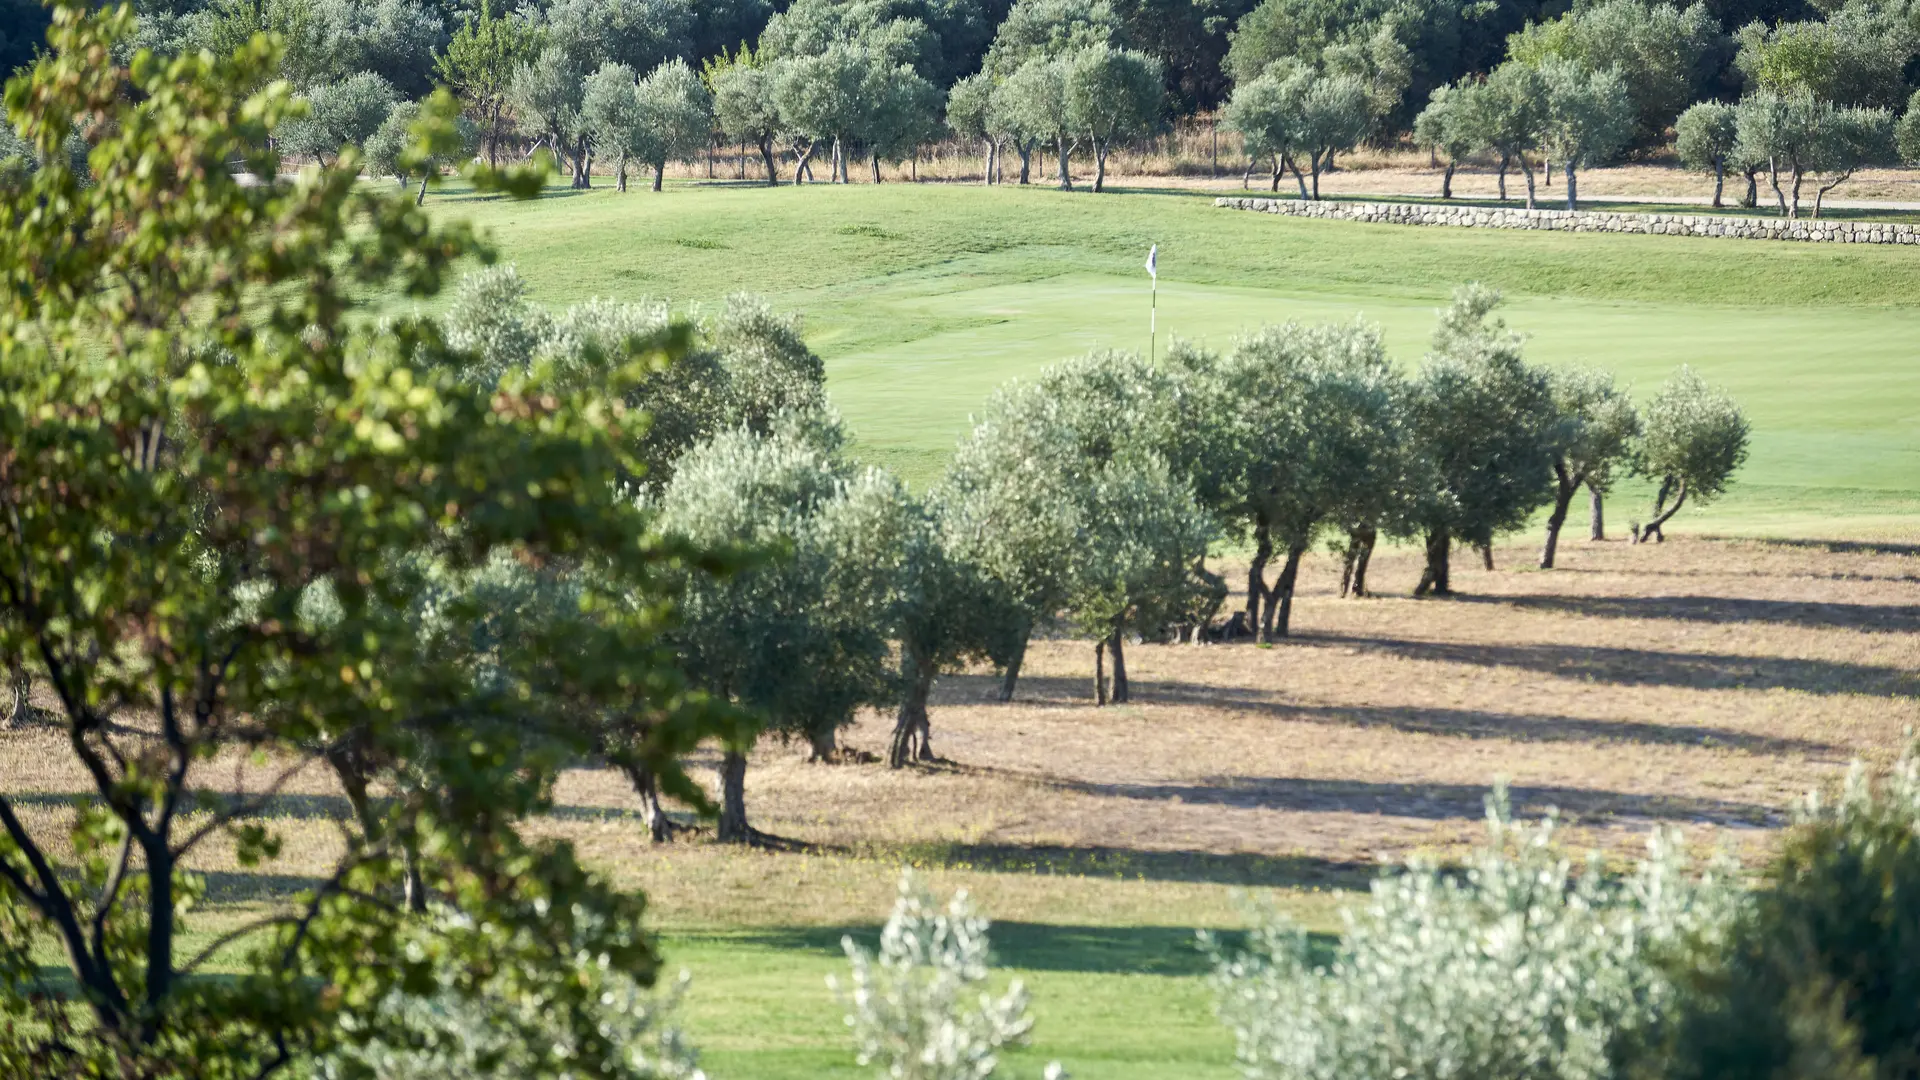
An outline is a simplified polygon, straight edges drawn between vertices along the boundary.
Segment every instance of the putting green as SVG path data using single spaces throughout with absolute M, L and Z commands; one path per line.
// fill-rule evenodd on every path
M 917 486 L 933 480 L 995 386 L 1091 348 L 1147 349 L 1148 279 L 1141 265 L 1149 242 L 1161 244 L 1160 347 L 1173 335 L 1225 348 L 1236 334 L 1272 321 L 1367 318 L 1381 324 L 1394 356 L 1415 364 L 1432 330 L 1435 310 L 1457 283 L 1478 279 L 1506 292 L 1505 319 L 1529 337 L 1528 356 L 1544 364 L 1587 363 L 1612 369 L 1643 398 L 1682 363 L 1728 389 L 1746 408 L 1755 428 L 1751 459 L 1723 502 L 1687 513 L 1692 529 L 1816 535 L 1883 535 L 1920 525 L 1920 372 L 1911 347 L 1920 328 L 1920 253 L 1906 248 L 1840 247 L 1680 238 L 1426 229 L 1307 220 L 1221 210 L 1189 192 L 1074 195 L 1031 189 L 894 185 L 841 188 L 688 187 L 662 195 L 589 193 L 520 204 L 452 199 L 440 205 L 491 230 L 542 301 L 559 304 L 593 296 L 665 296 L 697 307 L 736 291 L 760 292 L 804 319 L 808 339 L 827 360 L 830 390 L 866 457 L 894 468 Z

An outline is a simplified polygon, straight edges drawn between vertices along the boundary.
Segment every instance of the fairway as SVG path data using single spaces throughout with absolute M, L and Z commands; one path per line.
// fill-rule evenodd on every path
M 527 205 L 448 197 L 438 206 L 488 229 L 543 302 L 558 305 L 592 296 L 662 298 L 695 308 L 736 291 L 760 292 L 804 319 L 809 341 L 828 361 L 829 389 L 867 456 L 921 485 L 931 481 L 993 387 L 1059 359 L 1100 347 L 1147 351 L 1147 277 L 1140 265 L 1149 243 L 1161 245 L 1160 348 L 1173 336 L 1225 348 L 1236 334 L 1268 322 L 1365 318 L 1382 324 L 1394 356 L 1416 362 L 1431 331 L 1434 309 L 1457 283 L 1479 279 L 1507 293 L 1506 319 L 1530 338 L 1529 357 L 1548 364 L 1589 363 L 1613 369 L 1644 397 L 1679 364 L 1690 364 L 1737 396 L 1754 423 L 1753 455 L 1728 498 L 1678 523 L 1699 530 L 1823 536 L 1888 535 L 1920 521 L 1912 479 L 1920 469 L 1920 371 L 1910 353 L 1920 316 L 1908 303 L 1920 284 L 1920 254 L 1901 248 L 1817 246 L 1685 238 L 1437 230 L 1293 219 L 1221 210 L 1194 192 L 1092 194 L 947 185 L 763 188 L 748 185 L 681 187 L 662 194 L 564 193 Z

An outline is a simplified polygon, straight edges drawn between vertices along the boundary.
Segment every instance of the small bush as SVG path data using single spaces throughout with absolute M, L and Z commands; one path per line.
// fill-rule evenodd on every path
M 1857 765 L 1837 801 L 1808 800 L 1796 829 L 1770 870 L 1769 879 L 1733 926 L 1725 948 L 1697 950 L 1680 977 L 1688 988 L 1684 1003 L 1632 1071 L 1636 1077 L 1731 1080 L 1890 1080 L 1920 1075 L 1920 766 L 1910 751 L 1877 788 Z
M 1330 964 L 1317 967 L 1308 936 L 1272 912 L 1260 918 L 1245 949 L 1234 953 L 1203 933 L 1203 945 L 1215 956 L 1220 1016 L 1236 1036 L 1242 1071 L 1254 1080 L 1398 1080 L 1409 1077 L 1491 1080 L 1596 1080 L 1611 1076 L 1616 1050 L 1674 1003 L 1678 991 L 1654 957 L 1684 941 L 1708 938 L 1725 922 L 1736 894 L 1716 873 L 1692 878 L 1674 833 L 1655 833 L 1647 856 L 1627 877 L 1610 879 L 1596 859 L 1580 872 L 1554 847 L 1552 818 L 1530 831 L 1511 827 L 1503 790 L 1489 799 L 1490 842 L 1458 876 L 1418 863 L 1375 882 L 1368 906 L 1344 912 L 1345 932 Z

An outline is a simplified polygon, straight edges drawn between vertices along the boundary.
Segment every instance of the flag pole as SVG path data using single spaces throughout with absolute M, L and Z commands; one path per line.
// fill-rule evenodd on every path
M 1153 244 L 1150 250 L 1145 266 L 1152 280 L 1150 306 L 1150 365 L 1157 360 L 1157 244 Z

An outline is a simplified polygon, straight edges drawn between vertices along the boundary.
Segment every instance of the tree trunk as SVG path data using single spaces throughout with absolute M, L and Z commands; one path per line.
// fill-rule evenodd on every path
M 1850 172 L 1841 175 L 1831 183 L 1817 186 L 1816 197 L 1812 217 L 1816 220 L 1821 218 L 1825 195 L 1850 178 Z
M 1750 167 L 1745 170 L 1746 186 L 1741 203 L 1742 207 L 1748 209 L 1756 209 L 1758 197 L 1757 183 L 1758 167 Z
M 16 660 L 8 663 L 8 682 L 11 693 L 11 700 L 5 717 L 0 719 L 0 729 L 9 729 L 27 721 L 32 716 L 30 700 L 32 680 L 23 664 Z
M 809 143 L 804 152 L 797 154 L 794 169 L 794 178 L 793 182 L 796 186 L 800 183 L 803 174 L 806 170 L 814 149 L 813 145 Z
M 616 191 L 623 194 L 628 191 L 627 166 L 627 155 L 623 152 L 616 158 Z
M 931 666 L 920 660 L 909 658 L 908 663 L 910 671 L 905 694 L 898 712 L 890 746 L 888 763 L 891 768 L 901 768 L 912 760 L 934 760 L 930 745 L 930 725 L 927 704 L 934 678 Z
M 1108 148 L 1108 144 L 1102 141 L 1095 141 L 1094 150 L 1096 158 L 1096 171 L 1092 191 L 1100 194 L 1103 190 Z
M 881 162 L 879 153 L 874 153 L 871 158 L 873 181 L 876 185 L 883 182 L 881 170 Z
M 777 171 L 771 136 L 765 136 L 760 141 L 760 149 L 767 176 L 767 186 L 778 186 Z M 744 157 L 743 157 L 742 170 L 744 174 Z
M 1503 151 L 1500 157 L 1497 173 L 1498 193 L 1498 200 L 1504 203 L 1508 198 L 1507 192 L 1506 177 L 1510 162 L 1510 155 Z
M 1300 201 L 1309 201 L 1310 197 L 1305 180 L 1296 162 L 1289 155 L 1282 160 L 1294 173 L 1299 190 Z
M 808 731 L 809 747 L 808 762 L 813 763 L 831 762 L 834 758 L 837 750 L 837 725 L 828 724 L 825 728 Z
M 1095 668 L 1094 683 L 1096 706 L 1104 706 L 1108 703 L 1107 684 L 1104 664 L 1105 660 L 1105 652 L 1108 639 L 1102 639 L 1095 644 Z
M 661 804 L 656 779 L 652 771 L 637 763 L 629 762 L 621 765 L 640 800 L 643 826 L 651 843 L 664 843 L 671 840 L 672 826 Z
M 1569 477 L 1563 463 L 1556 461 L 1554 466 L 1556 474 L 1556 501 L 1546 525 L 1546 537 L 1539 564 L 1540 569 L 1554 569 L 1558 538 L 1567 518 L 1572 499 L 1580 487 L 1581 479 L 1577 477 Z
M 1495 566 L 1490 542 L 1483 542 L 1475 545 L 1482 558 L 1484 570 L 1491 572 L 1495 571 Z
M 1423 597 L 1429 594 L 1440 596 L 1451 595 L 1449 576 L 1451 537 L 1448 528 L 1441 527 L 1428 531 L 1425 544 L 1426 564 L 1420 581 L 1415 592 L 1415 597 Z
M 1030 183 L 1031 162 L 1033 147 L 1031 143 L 1026 141 L 1018 141 L 1015 145 L 1020 158 L 1020 167 L 1018 185 L 1025 186 Z
M 994 182 L 995 161 L 997 154 L 997 145 L 992 139 L 986 140 L 987 148 L 984 158 L 983 184 L 990 187 Z
M 724 752 L 720 769 L 722 793 L 722 807 L 718 822 L 718 840 L 723 843 L 747 844 L 751 842 L 753 833 L 748 823 L 744 799 L 744 779 L 748 762 L 744 754 L 730 748 Z
M 1320 194 L 1319 181 L 1324 164 L 1321 154 L 1316 151 L 1310 153 L 1310 169 L 1312 176 L 1312 201 L 1320 201 Z
M 1012 701 L 1031 633 L 1031 627 L 1024 627 L 1019 637 L 1017 646 L 1012 656 L 1008 659 L 1003 676 L 1002 684 L 998 694 L 998 700 L 1004 703 Z
M 1277 194 L 1280 182 L 1285 175 L 1286 167 L 1280 158 L 1276 156 L 1273 163 L 1270 191 Z
M 1799 218 L 1804 177 L 1804 169 L 1795 161 L 1793 171 L 1793 180 L 1790 218 L 1795 219 Z
M 1249 628 L 1261 626 L 1262 605 L 1267 593 L 1264 576 L 1264 572 L 1272 553 L 1270 527 L 1262 514 L 1257 517 L 1254 533 L 1255 548 L 1248 579 L 1246 611 Z
M 1300 564 L 1306 549 L 1305 545 L 1294 544 L 1289 547 L 1286 560 L 1276 585 L 1275 594 L 1278 602 L 1268 604 L 1268 620 L 1273 626 L 1263 628 L 1263 640 L 1271 641 L 1275 637 L 1289 637 L 1291 610 Z M 1274 607 L 1278 608 L 1277 620 L 1274 616 Z
M 1590 541 L 1601 541 L 1605 540 L 1603 497 L 1603 492 L 1590 481 L 1588 487 L 1590 498 Z
M 1124 627 L 1116 627 L 1109 641 L 1109 648 L 1112 659 L 1112 692 L 1110 698 L 1111 704 L 1126 704 L 1130 699 L 1130 693 L 1124 653 Z
M 1536 208 L 1535 176 L 1531 166 L 1524 153 L 1517 155 L 1517 159 L 1525 180 L 1527 192 L 1526 201 L 1526 209 L 1531 210 Z
M 1350 533 L 1350 553 L 1358 546 L 1353 563 L 1351 597 L 1362 598 L 1369 595 L 1366 583 L 1366 578 L 1371 556 L 1377 541 L 1377 530 L 1375 526 L 1368 525 L 1357 528 Z
M 710 135 L 708 150 L 708 179 L 713 181 L 716 177 L 715 170 L 715 160 L 717 149 L 717 141 Z
M 1725 164 L 1724 159 L 1717 159 L 1714 164 L 1715 185 L 1711 206 L 1716 209 L 1721 209 L 1723 205 L 1722 199 L 1725 174 Z
M 1446 164 L 1443 176 L 1443 184 L 1441 196 L 1445 201 L 1453 198 L 1451 187 L 1457 166 L 1454 162 L 1450 161 Z
M 1243 175 L 1243 190 L 1249 190 L 1251 175 L 1258 165 L 1257 158 L 1250 155 L 1249 164 Z M 1274 177 L 1273 190 L 1277 192 L 1280 173 L 1277 163 L 1274 169 Z
M 663 183 L 664 163 L 656 163 L 654 167 L 652 186 L 652 191 L 657 192 L 663 191 Z
M 1070 161 L 1071 149 L 1064 134 L 1056 138 L 1056 145 L 1058 153 L 1058 173 L 1060 190 L 1072 190 L 1072 181 L 1070 169 Z
M 1645 542 L 1650 539 L 1657 543 L 1664 543 L 1663 525 L 1680 510 L 1689 494 L 1684 480 L 1678 481 L 1669 476 L 1663 483 L 1655 509 L 1655 517 L 1640 531 L 1640 542 Z M 1672 504 L 1663 510 L 1661 508 L 1669 492 L 1677 492 Z
M 842 154 L 843 150 L 840 140 L 836 137 L 832 143 L 830 151 L 830 185 L 840 183 Z
M 1783 217 L 1791 217 L 1785 193 L 1781 187 L 1777 162 L 1770 158 L 1768 165 L 1768 170 L 1770 185 L 1776 196 L 1780 212 Z
M 1578 209 L 1577 176 L 1574 164 L 1570 160 L 1564 164 L 1567 210 L 1574 211 Z
M 416 207 L 424 205 L 424 199 L 432 173 L 431 170 L 423 172 L 418 190 L 416 196 Z

